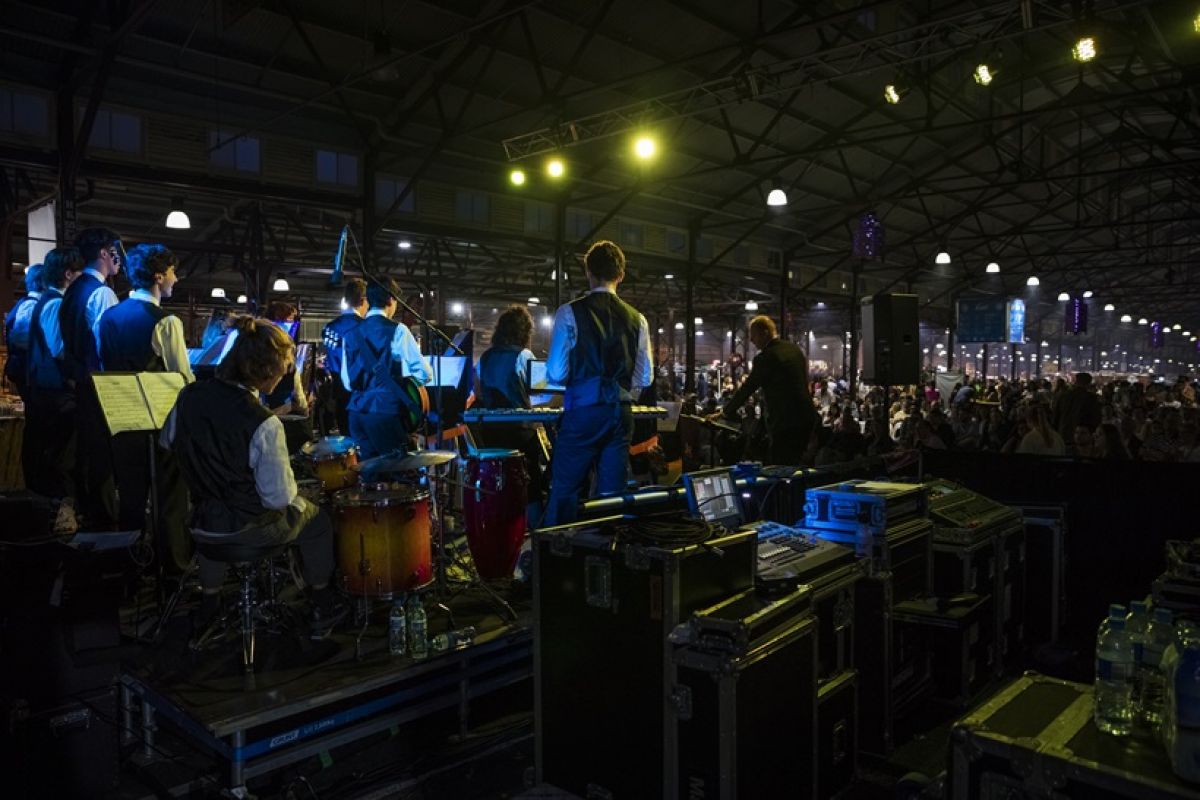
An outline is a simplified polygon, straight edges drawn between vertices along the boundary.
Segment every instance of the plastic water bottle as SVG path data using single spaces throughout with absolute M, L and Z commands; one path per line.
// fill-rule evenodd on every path
M 1141 693 L 1141 670 L 1142 654 L 1146 631 L 1151 617 L 1146 603 L 1142 601 L 1132 601 L 1129 605 L 1129 611 L 1125 619 L 1125 629 L 1133 644 L 1134 659 L 1133 694 L 1135 708 Z
M 428 655 L 427 615 L 419 598 L 415 595 L 409 600 L 408 617 L 409 651 L 413 659 L 425 659 Z
M 1118 605 L 1112 605 L 1106 627 L 1102 623 L 1097 641 L 1096 658 L 1096 674 L 1094 698 L 1094 715 L 1097 726 L 1100 730 L 1118 736 L 1128 735 L 1132 732 L 1134 712 L 1133 701 L 1133 681 L 1135 665 L 1132 640 L 1125 629 L 1125 609 Z
M 393 657 L 406 654 L 406 615 L 403 600 L 396 600 L 389 613 L 388 636 L 388 644 L 389 652 Z
M 1146 629 L 1138 667 L 1139 676 L 1137 702 L 1139 720 L 1154 732 L 1158 732 L 1162 723 L 1166 689 L 1163 667 L 1164 654 L 1175 638 L 1172 614 L 1169 609 L 1156 608 Z
M 433 651 L 437 652 L 462 648 L 472 643 L 476 634 L 476 629 L 472 626 L 468 626 L 461 629 L 449 631 L 433 638 L 431 645 Z
M 1200 636 L 1193 626 L 1181 625 L 1177 632 L 1177 637 L 1163 657 L 1167 667 L 1167 696 L 1164 709 L 1163 740 L 1175 774 L 1187 781 L 1200 782 Z

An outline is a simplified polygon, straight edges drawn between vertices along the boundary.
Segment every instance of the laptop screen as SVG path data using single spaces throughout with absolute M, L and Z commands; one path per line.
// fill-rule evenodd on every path
M 685 490 L 690 511 L 708 521 L 729 528 L 736 528 L 744 522 L 739 496 L 730 468 L 720 468 L 689 473 L 684 475 Z

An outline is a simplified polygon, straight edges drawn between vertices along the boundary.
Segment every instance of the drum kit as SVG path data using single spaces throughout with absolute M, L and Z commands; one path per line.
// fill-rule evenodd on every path
M 483 582 L 511 577 L 525 537 L 528 479 L 522 454 L 516 450 L 479 450 L 465 457 L 446 450 L 397 451 L 360 462 L 356 443 L 347 436 L 326 436 L 304 445 L 297 456 L 314 478 L 297 482 L 302 495 L 329 508 L 334 521 L 336 558 L 342 589 L 360 601 L 358 610 L 364 622 L 373 601 L 395 602 L 409 594 L 437 590 L 443 595 L 448 592 L 447 567 L 457 558 L 447 549 L 447 514 L 458 516 L 452 506 L 458 503 L 472 564 L 459 564 L 479 577 L 479 585 L 512 615 L 511 608 Z

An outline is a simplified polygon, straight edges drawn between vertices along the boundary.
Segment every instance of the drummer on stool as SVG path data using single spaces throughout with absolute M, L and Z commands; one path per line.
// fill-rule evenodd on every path
M 479 407 L 491 409 L 531 408 L 526 382 L 527 366 L 534 356 L 530 349 L 533 329 L 533 318 L 524 306 L 514 305 L 502 312 L 497 321 L 491 340 L 491 345 L 481 356 L 479 362 Z M 527 473 L 529 477 L 527 519 L 532 527 L 540 519 L 543 488 L 541 459 L 542 449 L 534 424 L 524 422 L 517 424 L 484 424 L 481 429 L 482 444 L 486 447 L 519 450 L 524 454 Z
M 242 315 L 233 321 L 240 336 L 217 369 L 216 379 L 189 384 L 182 391 L 162 431 L 161 442 L 176 454 L 192 495 L 192 536 L 247 545 L 294 544 L 301 551 L 304 579 L 311 591 L 313 637 L 322 636 L 347 614 L 329 585 L 333 569 L 333 529 L 329 515 L 299 495 L 288 456 L 282 422 L 258 401 L 259 393 L 271 394 L 293 364 L 295 348 L 287 334 L 274 324 Z M 200 580 L 203 592 L 199 623 L 214 617 L 219 610 L 219 593 L 226 565 L 200 557 Z
M 419 400 L 415 390 L 431 381 L 432 369 L 421 353 L 415 338 L 405 324 L 391 320 L 398 306 L 399 288 L 389 277 L 384 284 L 373 283 L 367 288 L 368 311 L 365 319 L 344 337 L 341 370 L 342 384 L 351 394 L 349 409 L 350 434 L 359 448 L 361 457 L 368 458 L 393 451 L 408 449 L 410 433 L 416 429 L 415 417 L 419 420 Z
M 547 526 L 574 521 L 592 469 L 596 471 L 596 491 L 602 495 L 624 492 L 629 470 L 629 450 L 633 430 L 632 403 L 636 393 L 652 383 L 653 374 L 647 321 L 637 310 L 617 297 L 616 290 L 625 273 L 625 255 L 613 241 L 598 241 L 589 250 L 583 260 L 591 289 L 586 295 L 556 310 L 547 367 L 549 381 L 565 386 L 564 407 L 551 465 L 551 485 L 546 516 Z

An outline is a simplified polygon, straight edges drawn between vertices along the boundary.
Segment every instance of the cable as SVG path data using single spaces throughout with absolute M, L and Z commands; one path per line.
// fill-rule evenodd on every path
M 616 538 L 622 538 L 644 544 L 667 548 L 676 548 L 701 544 L 723 530 L 702 519 L 683 518 L 673 520 L 648 518 L 631 520 L 627 523 L 618 524 Z

